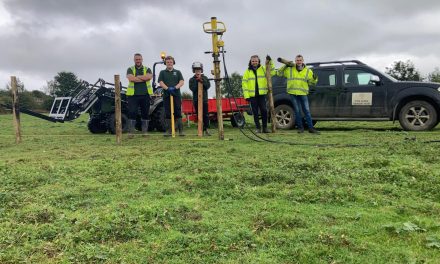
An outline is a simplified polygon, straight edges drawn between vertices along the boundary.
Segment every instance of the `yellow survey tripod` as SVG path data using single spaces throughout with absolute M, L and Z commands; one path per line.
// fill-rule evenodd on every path
M 224 47 L 224 42 L 220 39 L 226 30 L 225 23 L 217 21 L 217 17 L 211 17 L 211 21 L 203 23 L 203 29 L 205 33 L 211 34 L 212 38 L 212 42 L 213 50 L 204 53 L 212 53 L 213 58 L 214 58 L 213 62 L 214 68 L 211 72 L 214 76 L 215 85 L 216 91 L 216 105 L 217 111 L 218 131 L 219 139 L 224 140 L 223 116 L 222 109 L 222 101 L 220 82 L 221 82 L 220 71 L 220 62 L 219 58 L 220 48 Z

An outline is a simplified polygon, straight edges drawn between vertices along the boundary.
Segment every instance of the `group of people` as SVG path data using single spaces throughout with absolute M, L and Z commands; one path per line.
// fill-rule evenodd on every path
M 141 129 L 143 135 L 148 135 L 148 131 L 150 119 L 149 111 L 150 103 L 150 95 L 154 94 L 150 82 L 153 76 L 150 69 L 143 65 L 143 59 L 141 54 L 137 53 L 133 56 L 135 65 L 127 69 L 127 78 L 129 82 L 126 93 L 128 104 L 129 119 L 128 126 L 129 137 L 133 137 L 135 129 L 136 119 L 138 112 L 139 107 L 141 111 Z M 181 108 L 181 89 L 184 85 L 184 79 L 181 72 L 174 68 L 175 60 L 172 56 L 167 56 L 164 60 L 166 68 L 160 72 L 158 80 L 160 86 L 163 90 L 163 97 L 165 116 L 165 132 L 164 136 L 172 136 L 171 125 L 171 95 L 173 99 L 174 116 L 179 134 L 179 136 L 184 136 Z M 194 74 L 189 81 L 189 85 L 190 89 L 193 93 L 194 105 L 197 113 L 198 109 L 198 99 L 197 95 L 199 82 L 203 84 L 203 135 L 210 136 L 208 129 L 209 122 L 208 117 L 208 95 L 207 91 L 210 87 L 210 83 L 207 77 L 203 73 L 203 67 L 202 63 L 196 62 L 192 66 Z
M 269 55 L 265 59 L 269 61 L 270 69 L 266 69 L 266 66 L 261 65 L 261 61 L 257 54 L 250 57 L 248 68 L 243 75 L 242 82 L 242 86 L 244 98 L 250 101 L 257 133 L 269 133 L 267 126 L 268 115 L 266 99 L 268 91 L 268 87 L 266 75 L 266 71 L 269 71 L 271 76 L 277 75 L 284 76 L 287 80 L 287 93 L 290 94 L 293 107 L 294 107 L 295 123 L 298 129 L 298 133 L 304 133 L 304 128 L 302 114 L 303 111 L 309 133 L 320 134 L 313 125 L 308 99 L 309 85 L 316 85 L 317 81 L 317 77 L 309 67 L 305 66 L 303 55 L 297 55 L 295 59 L 295 63 L 284 64 L 280 69 L 276 70 L 274 64 Z M 262 127 L 259 122 L 259 113 L 261 113 Z
M 269 54 L 266 58 L 270 63 L 270 75 L 284 76 L 287 80 L 287 93 L 290 94 L 295 114 L 295 121 L 299 134 L 304 132 L 302 113 L 304 114 L 309 133 L 320 133 L 313 126 L 307 95 L 308 95 L 309 85 L 317 84 L 317 76 L 304 63 L 303 55 L 296 55 L 295 63 L 287 64 L 276 70 Z M 134 135 L 137 114 L 140 107 L 141 113 L 141 129 L 143 135 L 148 135 L 148 130 L 150 119 L 149 111 L 150 103 L 150 95 L 154 94 L 150 81 L 153 76 L 150 68 L 143 65 L 143 59 L 141 54 L 137 53 L 134 56 L 134 65 L 127 69 L 127 78 L 129 82 L 126 93 L 129 113 L 128 129 L 130 138 Z M 268 116 L 266 98 L 268 91 L 268 87 L 266 75 L 267 70 L 257 55 L 252 55 L 249 61 L 248 69 L 243 73 L 242 86 L 244 98 L 250 102 L 257 133 L 269 133 L 267 126 Z M 158 80 L 160 86 L 163 90 L 163 95 L 166 129 L 164 136 L 171 136 L 171 103 L 170 98 L 172 95 L 174 107 L 174 118 L 176 122 L 179 136 L 184 136 L 181 109 L 181 89 L 184 85 L 184 79 L 181 72 L 174 68 L 175 60 L 171 55 L 164 58 L 166 68 L 160 72 Z M 210 136 L 208 129 L 209 124 L 208 113 L 208 90 L 210 86 L 209 80 L 203 73 L 203 65 L 199 62 L 193 62 L 192 69 L 194 74 L 189 81 L 189 87 L 193 94 L 193 103 L 197 114 L 198 110 L 198 83 L 203 84 L 203 132 L 204 136 Z M 261 113 L 262 124 L 260 126 L 259 117 Z

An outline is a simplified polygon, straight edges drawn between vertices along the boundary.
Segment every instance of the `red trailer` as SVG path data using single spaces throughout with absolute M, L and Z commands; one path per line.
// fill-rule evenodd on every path
M 222 109 L 223 119 L 230 119 L 233 127 L 244 127 L 245 121 L 242 117 L 243 112 L 250 111 L 250 107 L 247 101 L 244 98 L 240 97 L 235 99 L 231 98 L 222 98 Z M 192 99 L 182 99 L 182 111 L 186 116 L 187 121 L 197 122 L 197 117 L 195 109 L 193 105 Z M 217 114 L 216 99 L 208 99 L 208 114 L 210 122 L 217 122 Z M 234 114 L 237 118 L 232 118 Z

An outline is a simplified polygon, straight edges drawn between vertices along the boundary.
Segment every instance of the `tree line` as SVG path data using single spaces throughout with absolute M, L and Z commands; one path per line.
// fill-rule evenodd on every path
M 17 84 L 21 107 L 41 111 L 49 111 L 51 107 L 54 97 L 69 96 L 72 91 L 80 84 L 81 80 L 73 72 L 63 71 L 57 73 L 53 80 L 48 81 L 46 86 L 43 87 L 43 91 L 37 90 L 27 91 L 24 84 L 18 77 Z M 440 70 L 437 66 L 432 72 L 424 77 L 411 60 L 405 61 L 395 61 L 390 67 L 386 67 L 385 72 L 396 79 L 402 81 L 423 81 L 436 82 L 440 83 Z M 228 80 L 221 80 L 221 93 L 223 97 L 243 97 L 241 84 L 242 80 L 242 76 L 237 72 L 233 72 Z M 1 105 L 9 105 L 11 101 L 11 84 L 7 83 L 4 89 L 0 89 L 0 114 L 7 112 Z M 187 92 L 183 92 L 182 97 L 185 99 L 192 99 L 192 94 Z
M 440 69 L 437 67 L 430 73 L 427 76 L 423 77 L 419 70 L 415 66 L 411 59 L 406 61 L 395 61 L 391 67 L 387 67 L 385 72 L 393 77 L 398 80 L 403 81 L 421 81 L 436 82 L 440 83 Z

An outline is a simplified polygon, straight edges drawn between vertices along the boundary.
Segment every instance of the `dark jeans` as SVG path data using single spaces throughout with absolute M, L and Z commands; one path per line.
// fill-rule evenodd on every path
M 141 112 L 141 119 L 148 120 L 150 119 L 149 111 L 150 109 L 150 97 L 147 93 L 147 95 L 139 95 L 127 96 L 128 106 L 129 115 L 129 119 L 134 120 L 136 119 L 138 113 L 138 109 L 140 106 Z
M 294 107 L 295 117 L 295 121 L 298 128 L 303 128 L 301 109 L 304 114 L 308 128 L 313 128 L 312 118 L 311 117 L 308 99 L 307 95 L 291 95 L 292 102 Z
M 259 112 L 261 112 L 262 122 L 262 124 L 263 128 L 267 128 L 267 119 L 268 115 L 266 101 L 266 95 L 260 95 L 253 97 L 249 98 L 251 105 L 252 110 L 255 124 L 258 129 L 260 128 L 259 117 Z
M 208 102 L 206 100 L 206 102 L 204 101 L 202 105 L 203 105 L 203 130 L 206 130 L 209 126 L 208 106 Z M 197 117 L 198 115 L 198 101 L 193 101 L 193 103 L 195 110 Z
M 173 96 L 174 108 L 174 118 L 182 118 L 181 111 L 181 97 L 175 96 Z M 171 119 L 171 113 L 170 98 L 172 97 L 164 97 L 163 99 L 164 103 L 165 117 L 167 119 Z

